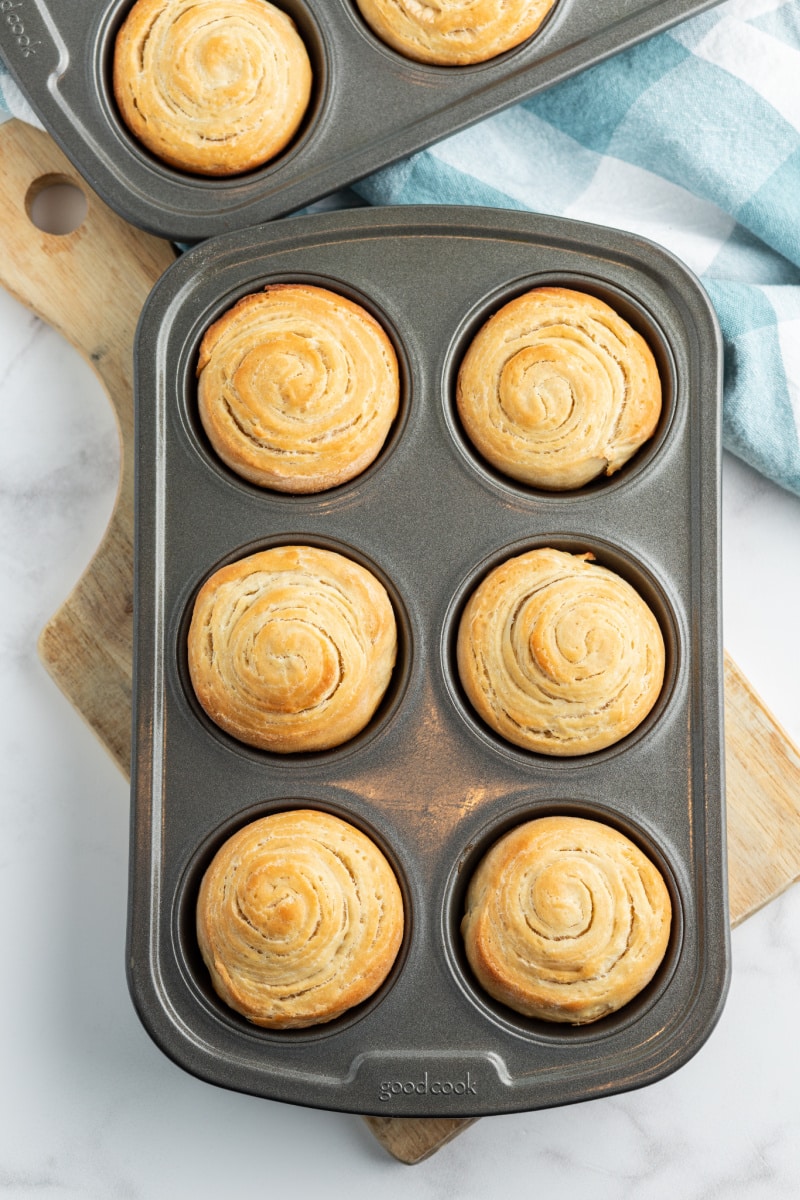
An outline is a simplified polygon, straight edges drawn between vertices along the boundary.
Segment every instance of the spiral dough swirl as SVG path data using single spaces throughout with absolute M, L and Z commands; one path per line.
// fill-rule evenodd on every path
M 482 62 L 515 47 L 536 31 L 554 4 L 554 0 L 422 0 L 356 0 L 364 18 L 382 40 L 409 58 L 425 63 L 454 66 Z
M 121 116 L 134 136 L 161 160 L 179 169 L 207 176 L 228 176 L 265 164 L 286 146 L 298 128 L 310 99 L 312 73 L 308 53 L 290 17 L 265 0 L 137 0 L 122 26 L 115 42 L 113 88 Z
M 374 993 L 390 971 L 403 938 L 403 900 L 395 875 L 383 854 L 369 838 L 341 819 L 312 809 L 275 813 L 245 826 L 221 847 L 202 879 L 197 906 L 197 939 L 217 994 L 232 1008 L 259 1026 L 276 1029 L 299 1028 L 332 1020 Z
M 462 929 L 468 961 L 481 985 L 493 997 L 521 1014 L 551 1021 L 578 1024 L 592 1022 L 630 1002 L 653 977 L 666 952 L 671 928 L 671 900 L 662 876 L 652 862 L 624 835 L 598 821 L 569 817 L 548 817 L 530 821 L 501 838 L 483 859 L 469 884 Z
M 615 743 L 639 725 L 655 703 L 664 681 L 665 651 L 661 630 L 652 612 L 634 589 L 614 573 L 594 563 L 590 554 L 574 555 L 548 548 L 535 550 L 506 561 L 490 573 L 471 596 L 460 623 L 457 644 L 458 671 L 467 695 L 479 715 L 501 736 L 518 746 L 549 755 L 570 756 L 596 751 Z
M 280 546 L 249 556 L 216 571 L 197 595 L 188 637 L 188 663 L 192 684 L 201 706 L 213 721 L 240 741 L 259 748 L 282 753 L 328 749 L 350 739 L 369 722 L 389 683 L 395 661 L 397 640 L 394 612 L 386 591 L 372 573 L 340 554 L 307 546 Z
M 579 487 L 602 474 L 612 475 L 653 435 L 662 407 L 661 383 L 653 355 L 643 338 L 609 306 L 591 295 L 560 288 L 538 288 L 505 305 L 478 332 L 462 362 L 457 383 L 457 406 L 465 432 L 482 455 L 499 470 L 514 479 L 549 490 L 565 490 Z
M 352 479 L 374 460 L 387 436 L 399 406 L 399 374 L 395 351 L 384 330 L 362 307 L 330 291 L 315 286 L 279 284 L 243 298 L 207 331 L 201 344 L 198 365 L 198 403 L 202 424 L 216 453 L 236 473 L 257 485 L 284 492 L 307 493 L 322 491 Z

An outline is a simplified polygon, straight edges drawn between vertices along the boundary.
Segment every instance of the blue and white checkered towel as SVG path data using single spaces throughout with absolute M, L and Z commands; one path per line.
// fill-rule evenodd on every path
M 724 446 L 773 480 L 800 495 L 800 0 L 730 0 L 485 121 L 360 182 L 355 191 L 372 204 L 454 203 L 525 209 L 595 222 L 634 232 L 668 247 L 701 277 L 718 314 L 725 342 Z M 11 81 L 0 72 L 0 100 L 14 114 L 32 119 Z

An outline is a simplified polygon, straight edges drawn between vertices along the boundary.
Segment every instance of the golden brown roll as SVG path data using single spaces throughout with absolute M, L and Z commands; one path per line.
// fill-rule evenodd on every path
M 394 610 L 384 587 L 367 569 L 337 553 L 308 546 L 286 545 L 259 552 L 219 569 L 205 582 L 196 599 L 188 637 L 188 662 L 192 684 L 201 706 L 214 722 L 243 743 L 279 753 L 328 749 L 350 739 L 370 721 L 389 683 L 395 661 L 397 640 Z
M 380 452 L 399 407 L 399 372 L 394 348 L 381 326 L 360 306 L 329 290 L 309 285 L 278 284 L 242 299 L 205 332 L 197 366 L 199 414 L 215 452 L 237 474 L 261 486 L 284 492 L 311 493 L 337 486 L 362 472 Z
M 410 59 L 426 63 L 450 66 L 482 62 L 515 47 L 534 34 L 556 0 L 430 0 L 424 4 L 411 0 L 357 0 L 364 19 L 383 41 Z
M 615 473 L 655 431 L 662 405 L 661 383 L 653 355 L 643 338 L 608 305 L 592 296 L 565 288 L 541 287 L 506 304 L 478 332 L 461 364 L 457 386 L 457 406 L 465 432 L 482 455 L 496 468 L 512 478 L 544 489 L 563 490 L 580 487 L 600 475 Z
M 275 1029 L 300 1028 L 329 1021 L 371 996 L 388 975 L 402 942 L 404 919 L 402 895 L 391 866 L 372 840 L 339 818 L 312 809 L 276 813 L 245 826 L 222 846 L 203 877 L 197 905 L 197 937 L 216 992 L 224 1002 L 258 1026 Z
M 666 953 L 671 925 L 671 902 L 664 880 L 655 865 L 625 836 L 601 822 L 573 817 L 548 817 L 530 821 L 502 837 L 485 856 L 469 884 L 462 930 L 468 960 L 480 984 L 491 996 L 524 1015 L 556 1022 L 587 1024 L 620 1008 L 634 998 L 651 980 Z
M 506 561 L 489 574 L 470 597 L 459 626 L 457 649 L 458 672 L 470 701 L 484 721 L 509 742 L 547 755 L 570 756 L 596 751 L 615 743 L 638 726 L 655 703 L 664 681 L 665 647 L 658 622 L 638 593 L 619 576 L 591 561 L 592 554 L 575 555 L 548 548 L 534 550 Z
M 310 98 L 312 71 L 307 51 L 290 17 L 265 0 L 136 0 L 116 37 L 113 68 L 113 90 L 122 118 L 134 136 L 157 157 L 176 168 L 201 175 L 224 176 L 241 173 L 266 163 L 287 145 L 299 127 Z

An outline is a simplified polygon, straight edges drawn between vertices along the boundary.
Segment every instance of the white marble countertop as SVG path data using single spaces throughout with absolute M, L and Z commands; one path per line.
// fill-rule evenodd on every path
M 726 1009 L 708 1042 L 682 1070 L 645 1090 L 567 1108 L 481 1120 L 424 1164 L 405 1168 L 388 1157 L 359 1118 L 278 1104 L 216 1089 L 185 1074 L 152 1045 L 131 1007 L 124 976 L 128 809 L 128 784 L 46 674 L 35 653 L 39 630 L 78 579 L 102 533 L 114 502 L 118 456 L 111 406 L 89 368 L 62 339 L 0 291 L 0 518 L 3 573 L 0 672 L 0 701 L 3 772 L 0 851 L 3 927 L 2 982 L 3 1069 L 0 1073 L 0 1193 L 9 1199 L 31 1195 L 84 1198 L 248 1195 L 407 1196 L 591 1195 L 593 1200 L 797 1197 L 800 1192 L 800 889 L 795 887 L 733 933 L 733 980 Z M 727 455 L 724 462 L 724 609 L 726 646 L 796 742 L 800 742 L 800 652 L 796 635 L 800 572 L 800 503 Z

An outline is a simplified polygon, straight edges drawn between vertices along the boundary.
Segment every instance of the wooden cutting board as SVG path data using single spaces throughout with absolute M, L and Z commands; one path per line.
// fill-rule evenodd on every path
M 116 506 L 104 539 L 82 579 L 42 632 L 38 648 L 48 671 L 127 774 L 130 766 L 130 709 L 132 666 L 133 422 L 132 344 L 138 315 L 152 286 L 176 256 L 171 245 L 131 227 L 110 211 L 87 187 L 47 135 L 14 120 L 0 127 L 2 254 L 0 258 L 0 284 L 66 337 L 95 369 L 115 409 L 120 428 L 122 467 Z M 729 869 L 731 918 L 734 925 L 778 895 L 800 876 L 800 755 L 727 654 L 725 661 L 725 707 Z M 464 1119 L 364 1118 L 377 1138 L 394 1157 L 408 1164 L 421 1161 L 472 1123 Z M 43 233 L 32 224 L 27 213 L 33 194 L 56 181 L 79 186 L 89 202 L 86 218 L 75 232 L 61 237 Z

